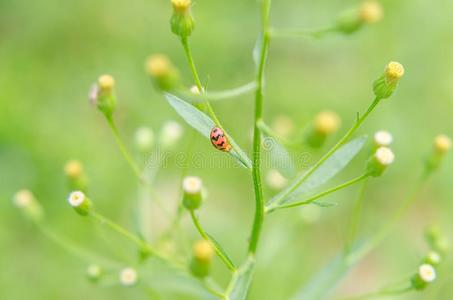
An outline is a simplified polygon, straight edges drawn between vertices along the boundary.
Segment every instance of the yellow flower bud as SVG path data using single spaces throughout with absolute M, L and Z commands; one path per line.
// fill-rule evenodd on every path
M 191 4 L 191 0 L 171 0 L 173 8 L 176 12 L 183 13 L 187 13 L 190 8 Z
M 375 23 L 381 20 L 383 16 L 383 10 L 381 4 L 377 1 L 370 0 L 362 3 L 359 10 L 359 15 L 361 20 L 366 23 L 371 24 Z
M 194 22 L 190 10 L 191 4 L 191 0 L 172 0 L 173 12 L 170 22 L 172 32 L 182 38 L 187 38 L 192 32 L 194 28 Z
M 451 139 L 447 136 L 443 134 L 439 134 L 441 135 L 436 136 L 434 143 L 435 150 L 440 154 L 444 154 L 450 150 L 452 144 Z
M 193 256 L 192 260 L 190 264 L 190 269 L 193 275 L 200 278 L 203 278 L 209 275 L 212 263 L 212 259 L 214 254 L 214 249 L 210 242 L 204 240 L 200 240 L 194 244 L 193 249 Z
M 397 82 L 404 74 L 404 69 L 403 65 L 397 62 L 390 62 L 386 67 L 385 71 L 385 75 L 387 82 Z
M 103 91 L 112 91 L 115 85 L 115 81 L 113 77 L 110 75 L 103 75 L 98 78 L 98 84 L 99 88 Z
M 81 164 L 79 161 L 75 160 L 71 160 L 67 162 L 64 168 L 64 171 L 67 177 L 68 176 L 70 178 L 76 178 L 80 177 L 83 173 L 83 169 Z
M 146 66 L 146 70 L 148 74 L 152 77 L 156 85 L 159 89 L 166 90 L 171 90 L 177 85 L 179 78 L 178 72 L 166 55 L 156 54 L 151 56 L 147 59 Z
M 321 111 L 315 118 L 314 126 L 316 131 L 317 132 L 324 135 L 329 135 L 335 133 L 339 128 L 341 123 L 341 119 L 340 118 L 335 112 L 329 111 Z

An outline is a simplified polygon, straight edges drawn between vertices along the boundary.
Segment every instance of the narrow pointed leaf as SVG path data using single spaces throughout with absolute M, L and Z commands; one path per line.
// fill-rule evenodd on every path
M 338 205 L 338 204 L 334 202 L 322 201 L 315 201 L 311 203 L 320 207 L 333 207 Z
M 177 113 L 185 120 L 187 124 L 191 126 L 196 130 L 203 136 L 209 140 L 212 128 L 216 126 L 215 122 L 211 118 L 201 111 L 189 103 L 171 94 L 166 93 L 165 96 L 170 105 L 174 108 Z M 228 153 L 233 157 L 243 166 L 247 168 L 251 168 L 252 163 L 248 157 L 245 153 L 235 142 L 229 135 L 228 137 L 229 141 L 233 148 Z
M 221 245 L 213 236 L 208 233 L 207 234 L 211 240 L 220 251 L 222 254 L 232 266 L 236 266 L 235 265 L 231 259 Z
M 367 137 L 363 136 L 358 138 L 357 138 L 346 144 L 341 147 L 330 157 L 310 176 L 305 181 L 300 182 L 304 175 L 303 174 L 299 176 L 284 190 L 272 198 L 269 203 L 273 203 L 280 199 L 282 195 L 287 195 L 284 200 L 279 203 L 286 203 L 294 201 L 299 197 L 326 183 L 346 167 L 359 152 L 365 144 Z
M 226 298 L 228 300 L 246 300 L 253 277 L 253 273 L 255 264 L 255 260 L 254 257 L 249 257 L 247 260 L 239 269 L 234 275 L 227 289 Z

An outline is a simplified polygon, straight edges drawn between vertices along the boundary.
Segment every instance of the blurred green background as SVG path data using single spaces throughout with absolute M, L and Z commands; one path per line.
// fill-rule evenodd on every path
M 118 107 L 115 115 L 122 134 L 131 150 L 135 128 L 145 125 L 152 127 L 157 134 L 163 122 L 170 119 L 182 121 L 153 87 L 144 71 L 144 60 L 151 53 L 166 53 L 180 70 L 187 85 L 193 84 L 179 41 L 169 30 L 170 0 L 105 1 L 0 0 L 0 299 L 102 299 L 147 298 L 140 289 L 92 286 L 85 278 L 86 263 L 70 255 L 48 240 L 30 223 L 24 220 L 12 203 L 12 195 L 20 188 L 30 188 L 45 208 L 47 220 L 58 233 L 109 258 L 128 250 L 128 260 L 136 255 L 128 244 L 108 231 L 100 234 L 91 222 L 77 216 L 67 205 L 63 165 L 71 158 L 82 160 L 90 180 L 90 194 L 100 211 L 129 228 L 133 227 L 133 208 L 137 194 L 136 180 L 118 150 L 102 116 L 86 102 L 88 89 L 100 74 L 111 73 L 117 81 Z M 397 161 L 381 179 L 372 181 L 367 193 L 361 233 L 367 235 L 384 223 L 397 204 L 408 194 L 420 171 L 422 158 L 431 150 L 433 137 L 439 133 L 452 134 L 453 92 L 453 15 L 450 1 L 382 1 L 386 13 L 383 21 L 350 36 L 332 36 L 318 41 L 277 37 L 271 44 L 265 102 L 265 119 L 270 123 L 276 116 L 285 115 L 291 118 L 297 128 L 303 128 L 320 109 L 336 110 L 343 119 L 342 133 L 353 122 L 356 112 L 365 109 L 372 99 L 371 84 L 390 60 L 400 61 L 406 67 L 406 74 L 394 96 L 380 105 L 361 131 L 371 134 L 378 129 L 386 129 L 394 133 Z M 278 212 L 266 221 L 257 272 L 250 299 L 287 299 L 342 247 L 349 214 L 357 186 L 327 197 L 340 205 L 321 209 L 319 218 L 311 223 L 302 209 Z M 422 234 L 426 225 L 436 223 L 451 235 L 453 231 L 452 202 L 453 159 L 448 158 L 391 237 L 361 263 L 340 285 L 335 296 L 373 290 L 414 271 L 426 249 Z M 193 52 L 203 80 L 209 79 L 210 89 L 227 89 L 250 81 L 255 77 L 251 54 L 259 28 L 258 7 L 255 0 L 208 1 L 197 0 L 193 8 L 197 26 L 192 38 Z M 202 177 L 210 196 L 200 213 L 202 222 L 238 262 L 244 257 L 254 206 L 252 182 L 244 169 L 192 169 L 189 173 Z M 273 26 L 313 28 L 331 23 L 339 12 L 359 2 L 355 1 L 325 0 L 314 1 L 291 0 L 273 2 L 271 17 Z M 249 150 L 253 111 L 253 94 L 247 94 L 234 99 L 213 104 L 218 116 L 243 148 Z M 156 187 L 169 208 L 174 208 L 177 198 L 181 170 L 171 163 L 158 176 Z M 421 294 L 410 294 L 406 299 L 449 299 L 453 293 L 450 274 L 444 270 L 435 284 Z M 364 154 L 334 181 L 340 182 L 362 171 Z M 197 136 L 196 151 L 211 154 L 215 151 L 205 139 Z M 169 223 L 164 216 L 154 211 L 152 220 L 157 232 Z M 183 228 L 190 240 L 199 238 L 186 217 Z M 228 279 L 219 262 L 214 275 L 223 283 Z M 185 149 L 188 134 L 174 151 Z M 163 299 L 187 299 L 181 294 Z

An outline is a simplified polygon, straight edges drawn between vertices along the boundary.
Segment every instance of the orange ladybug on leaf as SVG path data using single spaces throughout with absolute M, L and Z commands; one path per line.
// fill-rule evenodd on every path
M 228 139 L 222 129 L 218 127 L 214 127 L 211 131 L 210 135 L 210 139 L 213 146 L 217 149 L 224 152 L 228 152 L 230 151 L 232 147 L 228 140 Z

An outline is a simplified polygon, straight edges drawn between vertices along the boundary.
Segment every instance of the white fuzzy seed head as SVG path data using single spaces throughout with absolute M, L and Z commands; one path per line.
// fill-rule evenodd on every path
M 132 268 L 125 268 L 121 270 L 120 275 L 120 283 L 124 286 L 131 286 L 136 284 L 138 277 L 136 270 Z
M 436 278 L 436 272 L 433 266 L 429 264 L 422 264 L 419 268 L 418 273 L 420 277 L 424 282 L 429 283 L 435 280 Z
M 385 147 L 381 147 L 376 150 L 375 157 L 378 163 L 382 165 L 383 166 L 387 166 L 393 163 L 395 157 L 394 154 L 390 148 Z
M 266 177 L 266 181 L 269 186 L 270 187 L 277 190 L 282 188 L 286 186 L 287 182 L 287 179 L 281 175 L 281 174 L 278 170 L 272 169 L 270 170 L 269 170 Z
M 197 194 L 201 193 L 202 189 L 202 180 L 198 177 L 193 176 L 189 176 L 189 177 L 184 178 L 183 183 L 183 189 L 185 193 L 190 194 Z
M 25 208 L 31 206 L 34 201 L 34 197 L 32 193 L 28 190 L 26 190 L 25 189 L 17 192 L 14 196 L 13 201 L 15 205 L 19 208 Z
M 79 207 L 84 202 L 86 197 L 84 193 L 80 191 L 74 191 L 69 195 L 68 200 L 69 204 L 73 207 Z
M 383 130 L 379 130 L 381 131 L 377 131 L 374 136 L 374 142 L 377 146 L 382 147 L 387 147 L 391 145 L 393 141 L 393 137 L 392 134 L 387 131 Z

